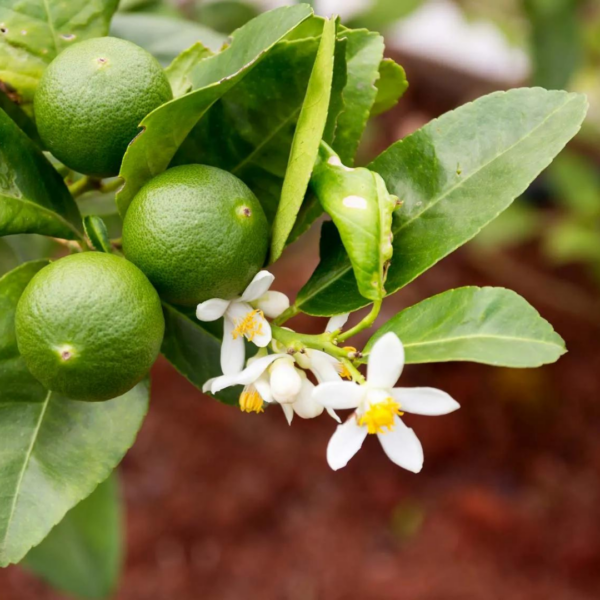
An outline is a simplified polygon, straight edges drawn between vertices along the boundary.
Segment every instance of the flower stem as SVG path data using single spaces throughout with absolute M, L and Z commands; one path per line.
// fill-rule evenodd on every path
M 342 342 L 370 327 L 374 322 L 379 314 L 382 304 L 382 300 L 374 301 L 371 311 L 355 326 L 339 335 L 337 339 L 338 341 Z
M 278 317 L 272 321 L 275 326 L 279 325 L 280 326 L 290 319 L 297 315 L 301 311 L 294 305 L 292 305 Z
M 280 327 L 274 324 L 271 324 L 273 338 L 286 347 L 289 353 L 302 352 L 307 348 L 316 349 L 326 352 L 331 355 L 341 358 L 348 358 L 349 351 L 336 345 L 333 340 L 332 334 L 328 333 L 317 335 L 300 334 Z
M 360 372 L 348 358 L 342 358 L 341 361 L 351 375 L 353 380 L 354 381 L 360 384 L 364 384 L 366 380 L 364 376 Z

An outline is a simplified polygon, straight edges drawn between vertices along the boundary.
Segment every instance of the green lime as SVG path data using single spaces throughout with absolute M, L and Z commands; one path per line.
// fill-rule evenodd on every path
M 94 252 L 85 252 L 60 259 L 41 270 L 30 282 L 19 301 L 16 314 L 16 331 L 19 350 L 30 372 L 49 389 L 76 400 L 96 401 L 110 399 L 124 394 L 144 377 L 156 359 L 161 346 L 165 325 L 159 297 L 149 281 L 139 269 L 125 259 L 114 255 Z
M 176 304 L 194 305 L 211 298 L 228 299 L 240 294 L 264 264 L 268 245 L 269 227 L 263 210 L 257 198 L 245 184 L 232 174 L 214 167 L 202 165 L 186 165 L 169 169 L 146 184 L 135 197 L 126 214 L 123 227 L 123 250 L 126 256 L 145 273 L 163 298 Z
M 100 37 L 78 43 L 59 54 L 44 72 L 35 95 L 34 108 L 38 131 L 44 143 L 56 158 L 75 171 L 99 177 L 118 175 L 121 162 L 128 145 L 137 134 L 139 124 L 147 114 L 172 98 L 171 87 L 162 67 L 148 52 L 131 42 L 109 37 Z

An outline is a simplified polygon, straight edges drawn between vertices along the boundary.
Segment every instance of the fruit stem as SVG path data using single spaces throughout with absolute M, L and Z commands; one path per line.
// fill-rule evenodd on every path
M 359 333 L 365 329 L 371 327 L 379 314 L 382 304 L 382 300 L 378 300 L 373 303 L 371 311 L 355 326 L 339 335 L 337 338 L 338 341 L 342 342 Z
M 98 187 L 97 180 L 91 178 L 86 175 L 69 186 L 69 191 L 74 198 L 78 197 L 89 191 Z

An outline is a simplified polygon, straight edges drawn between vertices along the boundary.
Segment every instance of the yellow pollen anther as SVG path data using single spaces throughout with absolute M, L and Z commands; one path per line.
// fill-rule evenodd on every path
M 340 376 L 345 379 L 352 380 L 352 375 L 345 364 L 341 363 L 338 363 L 338 369 L 337 369 Z
M 232 332 L 233 339 L 236 339 L 241 336 L 245 336 L 250 341 L 252 341 L 256 335 L 262 335 L 262 321 L 263 315 L 262 311 L 256 309 L 246 314 L 247 315 L 235 321 L 235 328 Z
M 394 418 L 396 415 L 401 416 L 405 413 L 400 411 L 400 404 L 390 397 L 387 397 L 384 401 L 372 404 L 369 408 L 358 420 L 358 424 L 362 426 L 366 426 L 369 434 L 373 434 L 386 433 L 393 430 L 394 426 Z
M 249 388 L 244 390 L 240 396 L 239 403 L 241 411 L 249 413 L 253 412 L 260 413 L 264 412 L 263 405 L 263 400 L 257 391 L 253 388 Z

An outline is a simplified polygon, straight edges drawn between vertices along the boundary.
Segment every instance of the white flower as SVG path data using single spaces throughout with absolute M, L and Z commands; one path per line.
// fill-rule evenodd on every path
M 305 373 L 295 367 L 293 359 L 288 354 L 279 353 L 268 355 L 262 355 L 249 359 L 247 368 L 236 374 L 222 376 L 208 380 L 203 387 L 204 392 L 210 391 L 213 395 L 228 387 L 239 385 L 245 385 L 240 398 L 240 409 L 245 412 L 264 412 L 263 403 L 278 403 L 282 408 L 287 420 L 290 425 L 294 414 L 306 419 L 318 416 L 323 412 L 324 408 L 312 398 L 314 386 L 307 378 Z
M 258 273 L 243 293 L 241 297 L 230 300 L 218 299 L 211 299 L 197 305 L 196 316 L 201 321 L 214 321 L 224 316 L 223 340 L 221 350 L 221 367 L 224 375 L 232 375 L 242 371 L 245 360 L 245 352 L 244 337 L 259 347 L 266 347 L 271 341 L 271 328 L 265 317 L 275 318 L 285 311 L 289 306 L 289 300 L 286 295 L 269 289 L 274 279 L 273 274 L 263 270 Z
M 360 448 L 369 433 L 376 434 L 386 454 L 395 464 L 416 473 L 421 470 L 423 463 L 423 449 L 414 432 L 403 423 L 400 417 L 404 412 L 425 415 L 440 415 L 449 413 L 459 408 L 459 404 L 443 391 L 432 388 L 393 388 L 404 367 L 404 348 L 397 336 L 391 332 L 382 336 L 374 345 L 369 355 L 366 384 L 360 385 L 350 382 L 324 382 L 314 389 L 313 398 L 326 407 L 337 409 L 356 409 L 352 416 L 343 424 L 338 426 L 327 447 L 327 460 L 332 469 L 337 470 L 345 466 Z

